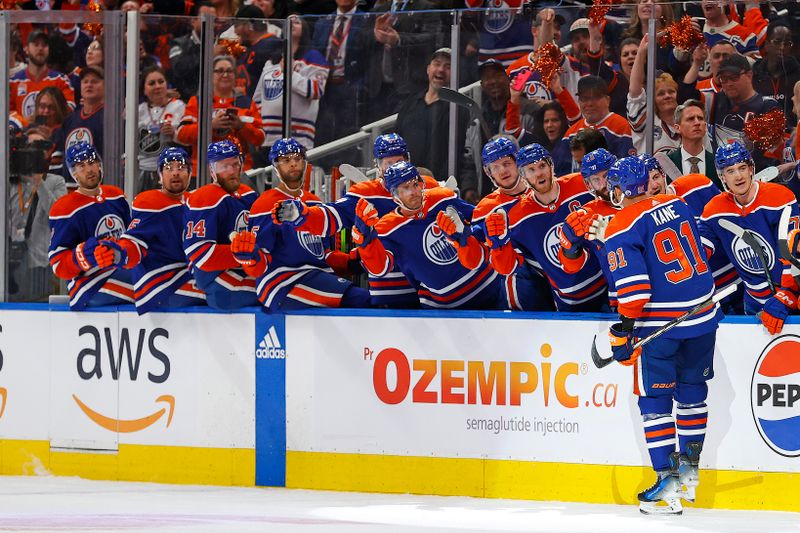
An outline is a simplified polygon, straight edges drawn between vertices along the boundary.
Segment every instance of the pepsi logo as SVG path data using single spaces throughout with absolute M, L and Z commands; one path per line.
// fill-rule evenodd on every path
M 433 221 L 426 229 L 423 235 L 423 250 L 427 258 L 432 262 L 438 265 L 447 265 L 456 262 L 458 258 L 457 252 L 447 239 L 437 224 Z
M 751 407 L 755 424 L 764 442 L 776 453 L 785 457 L 800 457 L 800 336 L 792 335 L 783 335 L 772 340 L 766 347 L 756 363 L 751 384 Z
M 738 236 L 733 238 L 731 245 L 733 256 L 738 264 L 746 271 L 755 275 L 762 275 L 763 271 L 762 262 L 757 253 Z M 751 232 L 764 250 L 767 257 L 767 268 L 771 271 L 775 263 L 775 253 L 772 246 L 758 233 Z

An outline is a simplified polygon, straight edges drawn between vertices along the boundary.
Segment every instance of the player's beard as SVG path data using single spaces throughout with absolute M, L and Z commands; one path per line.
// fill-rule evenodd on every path
M 288 188 L 292 190 L 296 190 L 301 188 L 303 184 L 303 180 L 305 168 L 301 168 L 285 175 L 281 174 L 281 179 Z
M 163 182 L 163 187 L 166 192 L 172 195 L 176 196 L 180 196 L 187 190 L 188 186 L 188 180 L 184 184 L 184 180 L 180 177 L 172 177 L 166 179 L 162 178 Z
M 240 179 L 238 175 L 226 177 L 221 177 L 218 175 L 216 179 L 218 184 L 229 194 L 236 192 L 240 186 Z

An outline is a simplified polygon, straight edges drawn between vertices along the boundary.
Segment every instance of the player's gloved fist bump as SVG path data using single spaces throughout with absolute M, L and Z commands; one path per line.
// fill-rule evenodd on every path
M 450 240 L 455 241 L 462 247 L 466 246 L 469 235 L 464 223 L 456 209 L 452 206 L 448 206 L 445 211 L 440 211 L 437 215 L 437 224 L 441 230 L 445 233 Z
M 780 289 L 770 298 L 766 302 L 760 315 L 761 322 L 766 328 L 770 334 L 777 334 L 781 332 L 784 323 L 791 310 L 797 309 L 797 296 L 785 289 Z
M 586 236 L 590 229 L 593 221 L 598 215 L 592 211 L 582 208 L 575 211 L 570 212 L 564 221 L 566 222 L 565 226 L 569 226 L 576 237 L 582 238 Z
M 612 325 L 609 329 L 609 338 L 611 345 L 613 357 L 615 360 L 626 366 L 633 365 L 641 354 L 642 348 L 634 348 L 633 330 L 634 320 L 625 317 L 621 317 L 621 322 Z
M 256 234 L 250 231 L 245 230 L 235 234 L 231 240 L 230 250 L 233 253 L 235 260 L 244 266 L 253 266 L 258 260 L 259 254 L 256 248 Z
M 289 223 L 296 227 L 300 226 L 305 222 L 309 212 L 308 208 L 300 199 L 287 199 L 276 202 L 272 212 L 273 221 L 277 224 Z
M 102 268 L 107 268 L 113 266 L 124 266 L 127 260 L 127 251 L 115 241 L 109 240 L 103 240 L 95 247 L 94 256 L 98 266 Z
M 365 224 L 366 226 L 371 227 L 375 226 L 378 222 L 380 218 L 376 209 L 368 200 L 361 198 L 357 203 L 355 212 L 356 218 Z
M 487 215 L 485 222 L 486 229 L 485 232 L 492 249 L 496 249 L 501 247 L 507 243 L 509 239 L 508 232 L 508 224 L 506 211 L 499 209 Z
M 73 252 L 73 256 L 76 263 L 84 272 L 90 270 L 98 265 L 94 254 L 95 250 L 99 243 L 98 239 L 95 237 L 91 237 L 84 242 L 78 245 Z

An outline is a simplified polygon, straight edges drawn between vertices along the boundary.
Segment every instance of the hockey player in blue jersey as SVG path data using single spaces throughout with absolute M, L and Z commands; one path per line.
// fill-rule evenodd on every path
M 384 171 L 393 164 L 402 161 L 410 161 L 410 155 L 405 140 L 396 133 L 387 133 L 376 138 L 373 148 L 373 155 L 378 175 L 376 179 L 353 184 L 342 198 L 333 203 L 307 206 L 308 211 L 301 225 L 295 228 L 319 236 L 330 236 L 344 228 L 349 229 L 353 226 L 356 216 L 356 206 L 360 199 L 365 198 L 374 206 L 379 217 L 393 211 L 397 206 L 391 194 L 384 185 L 383 178 Z M 401 308 L 412 308 L 419 307 L 419 301 L 416 290 L 399 270 L 396 269 L 379 278 L 368 274 L 368 282 L 372 305 L 378 307 Z M 293 222 L 295 217 L 306 208 L 298 198 L 283 201 L 283 208 L 276 213 L 280 222 Z M 430 176 L 423 176 L 426 188 L 439 187 L 438 182 Z
M 609 329 L 614 360 L 634 368 L 634 391 L 637 395 L 647 446 L 653 467 L 658 476 L 654 485 L 638 495 L 641 511 L 648 514 L 676 514 L 682 512 L 680 497 L 694 500 L 694 490 L 698 483 L 698 462 L 707 423 L 707 381 L 713 377 L 713 357 L 717 327 L 722 315 L 717 305 L 710 301 L 714 293 L 714 282 L 701 245 L 694 218 L 685 202 L 675 195 L 648 195 L 649 175 L 643 162 L 635 156 L 619 160 L 609 169 L 607 177 L 611 201 L 622 208 L 612 218 L 605 232 L 607 259 L 618 293 L 620 320 Z M 633 349 L 635 339 L 646 337 L 676 317 L 706 301 L 710 302 L 690 318 L 643 346 Z M 677 422 L 677 452 L 676 447 L 676 420 L 672 414 L 675 406 Z
M 785 186 L 768 182 L 758 182 L 754 180 L 754 162 L 749 151 L 737 142 L 718 147 L 715 157 L 716 168 L 726 191 L 719 194 L 706 204 L 702 214 L 700 228 L 704 245 L 715 254 L 724 252 L 734 266 L 745 287 L 744 308 L 746 314 L 760 314 L 761 321 L 771 335 L 779 333 L 787 316 L 797 309 L 798 287 L 790 273 L 789 264 L 781 258 L 778 246 L 778 226 L 783 209 L 788 206 L 791 210 L 792 226 L 797 228 L 798 208 L 794 194 Z M 759 250 L 755 250 L 745 242 L 743 231 L 750 231 L 762 251 L 767 264 L 765 269 Z
M 247 229 L 250 209 L 257 195 L 252 189 L 240 182 L 243 160 L 240 150 L 229 140 L 210 143 L 207 152 L 208 167 L 213 182 L 198 189 L 190 195 L 184 213 L 183 248 L 198 287 L 206 293 L 208 305 L 217 309 L 228 310 L 258 304 L 255 291 L 255 278 L 247 275 L 231 249 L 230 235 Z
M 196 286 L 182 247 L 182 239 L 184 208 L 189 196 L 188 188 L 191 175 L 191 160 L 184 148 L 170 147 L 161 152 L 158 159 L 158 173 L 161 189 L 141 192 L 134 200 L 132 219 L 127 231 L 116 241 L 102 241 L 94 253 L 101 267 L 113 266 L 132 270 L 137 311 L 141 314 L 159 308 L 172 308 L 199 305 L 205 305 L 205 294 Z
M 130 210 L 122 190 L 114 186 L 101 184 L 103 176 L 102 162 L 96 148 L 87 142 L 78 142 L 67 149 L 65 162 L 69 173 L 79 186 L 76 190 L 58 199 L 50 209 L 51 242 L 49 249 L 49 262 L 56 276 L 68 281 L 71 310 L 82 310 L 89 306 L 116 305 L 133 303 L 134 295 L 129 272 L 99 266 L 95 253 L 101 239 L 113 240 L 120 237 L 130 222 Z
M 369 307 L 369 292 L 334 274 L 332 257 L 344 253 L 331 251 L 331 238 L 312 234 L 297 228 L 303 226 L 309 207 L 322 204 L 317 196 L 303 190 L 303 182 L 306 172 L 305 148 L 294 138 L 285 138 L 275 142 L 270 151 L 270 160 L 280 181 L 276 187 L 261 194 L 252 206 L 248 229 L 234 236 L 232 247 L 235 255 L 248 274 L 257 278 L 256 290 L 259 301 L 270 311 L 299 309 L 313 307 Z M 282 205 L 285 220 L 278 220 Z M 285 212 L 295 210 L 290 216 Z
M 465 221 L 464 230 L 468 231 L 473 206 L 458 198 L 447 188 L 425 189 L 419 172 L 411 163 L 403 161 L 389 167 L 384 174 L 384 184 L 398 204 L 398 208 L 382 217 L 367 199 L 360 199 L 356 209 L 357 218 L 352 230 L 353 240 L 357 244 L 362 261 L 369 272 L 376 276 L 382 276 L 396 267 L 403 272 L 418 292 L 421 306 L 427 308 L 490 309 L 502 307 L 501 279 L 491 267 L 482 248 L 475 250 L 484 256 L 476 262 L 478 268 L 468 269 L 459 262 L 458 254 L 436 221 L 438 213 L 451 209 L 456 210 L 460 219 Z

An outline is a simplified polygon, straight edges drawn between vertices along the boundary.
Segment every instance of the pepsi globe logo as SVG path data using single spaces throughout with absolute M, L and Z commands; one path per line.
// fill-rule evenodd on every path
M 274 100 L 280 97 L 283 91 L 283 82 L 281 69 L 279 67 L 265 77 L 262 84 L 263 95 L 266 100 Z
M 488 11 L 484 19 L 484 28 L 488 33 L 499 34 L 504 32 L 510 28 L 514 21 L 514 11 L 509 8 L 507 2 L 500 0 L 491 0 L 486 7 L 500 11 Z
M 101 238 L 116 239 L 120 237 L 125 230 L 125 225 L 120 217 L 116 215 L 109 214 L 104 216 L 98 221 L 95 232 L 96 237 Z
M 559 237 L 559 229 L 562 224 L 557 224 L 548 231 L 544 238 L 544 249 L 547 259 L 555 266 L 560 268 L 561 264 L 559 258 L 559 251 L 561 247 Z
M 432 262 L 438 265 L 446 265 L 454 263 L 458 259 L 457 252 L 447 239 L 444 234 L 434 221 L 426 229 L 423 235 L 423 249 L 426 257 Z
M 772 340 L 763 351 L 756 364 L 751 384 L 751 405 L 755 424 L 764 442 L 774 451 L 784 457 L 800 457 L 800 336 L 792 335 L 783 335 Z
M 249 211 L 243 211 L 239 213 L 236 219 L 234 229 L 237 233 L 248 229 L 249 219 Z
M 307 232 L 297 232 L 297 237 L 299 242 L 303 248 L 316 258 L 323 259 L 324 255 L 324 247 L 321 239 L 319 236 L 313 235 Z
M 737 236 L 732 240 L 731 245 L 733 256 L 741 267 L 748 272 L 755 275 L 763 275 L 763 270 L 762 263 L 756 251 L 754 250 L 741 239 Z M 765 240 L 762 236 L 755 232 L 751 232 L 764 250 L 767 257 L 767 269 L 771 271 L 775 263 L 775 254 L 773 248 Z

